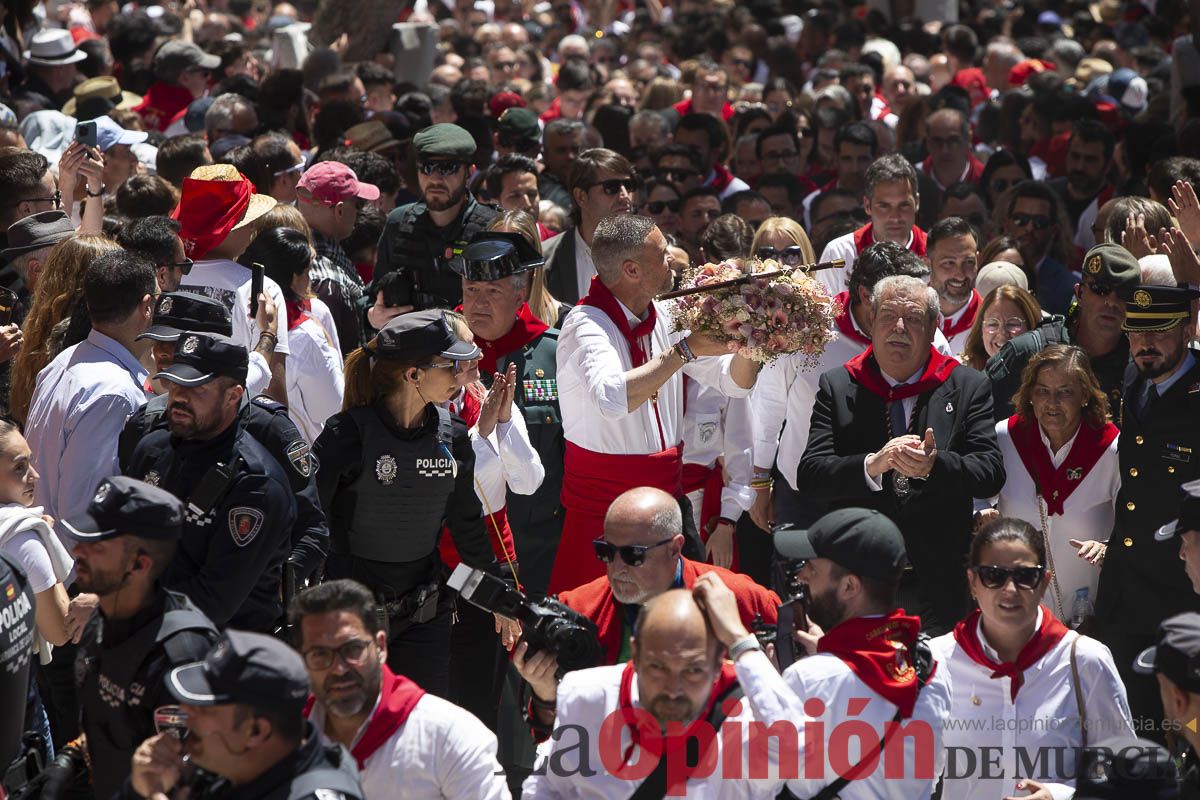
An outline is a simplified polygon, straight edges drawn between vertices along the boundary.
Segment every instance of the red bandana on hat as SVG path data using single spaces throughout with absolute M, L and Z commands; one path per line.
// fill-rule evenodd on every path
M 997 662 L 987 655 L 978 637 L 980 610 L 976 610 L 954 627 L 953 638 L 966 655 L 978 664 L 992 670 L 991 679 L 1007 677 L 1011 679 L 1010 699 L 1015 703 L 1018 691 L 1022 684 L 1024 671 L 1035 664 L 1063 639 L 1068 630 L 1044 604 L 1041 608 L 1042 623 L 1013 662 Z
M 1014 414 L 1007 422 L 1009 436 L 1025 467 L 1046 503 L 1048 516 L 1063 515 L 1065 502 L 1104 454 L 1120 431 L 1109 421 L 1099 430 L 1086 423 L 1081 424 L 1067 457 L 1057 469 L 1053 465 L 1048 448 L 1042 440 L 1037 420 Z
M 921 624 L 919 618 L 905 615 L 903 609 L 898 609 L 883 617 L 856 617 L 838 624 L 818 640 L 817 651 L 837 656 L 875 693 L 898 708 L 902 719 L 910 718 L 920 689 L 913 661 L 913 650 Z
M 180 222 L 179 236 L 183 240 L 187 256 L 194 260 L 201 260 L 215 247 L 221 244 L 242 219 L 250 203 L 251 195 L 255 194 L 253 184 L 240 173 L 241 181 L 184 179 L 180 202 L 170 216 Z

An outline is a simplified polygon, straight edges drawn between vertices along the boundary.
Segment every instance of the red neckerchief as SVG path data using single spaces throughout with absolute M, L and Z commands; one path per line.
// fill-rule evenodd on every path
M 714 177 L 712 182 L 708 184 L 710 188 L 719 193 L 725 190 L 732 181 L 734 177 L 730 170 L 718 163 L 712 166 Z
M 651 301 L 647 318 L 630 328 L 625 311 L 611 290 L 601 282 L 598 276 L 593 276 L 588 294 L 579 301 L 579 305 L 588 305 L 600 309 L 614 322 L 629 344 L 632 366 L 637 367 L 646 363 L 648 356 L 641 344 L 641 338 L 650 334 L 653 330 L 656 323 L 656 308 Z
M 856 328 L 852 317 L 850 300 L 848 291 L 843 291 L 836 296 L 835 300 L 843 310 L 835 319 L 835 323 L 840 335 L 866 347 L 871 346 L 871 340 L 865 336 Z
M 861 255 L 864 250 L 874 244 L 873 231 L 873 223 L 869 223 L 853 232 L 853 239 L 857 254 Z M 912 242 L 908 249 L 922 257 L 926 255 L 926 233 L 914 224 L 911 231 Z
M 662 732 L 656 719 L 644 708 L 634 709 L 632 698 L 632 688 L 636 673 L 631 659 L 626 665 L 621 677 L 618 708 L 624 727 L 630 731 L 631 741 L 623 754 L 622 767 L 627 764 L 638 746 L 660 759 L 667 753 L 667 758 L 677 757 L 689 738 L 696 738 L 702 745 L 715 743 L 715 737 L 704 739 L 697 735 L 706 726 L 715 701 L 737 682 L 737 676 L 732 663 L 727 661 L 722 664 L 721 672 L 712 687 L 709 698 L 695 721 L 681 730 L 678 723 L 669 724 L 666 733 Z M 669 785 L 667 795 L 677 794 L 681 796 L 683 792 L 673 792 Z M 704 763 L 703 751 L 697 763 Z M 686 773 L 681 778 L 686 781 Z
M 951 323 L 948 317 L 943 323 L 942 331 L 947 339 L 970 329 L 981 304 L 981 298 L 977 291 L 973 289 L 964 314 L 963 312 L 956 322 Z
M 460 389 L 460 397 L 449 401 L 449 409 L 451 413 L 457 415 L 466 423 L 468 428 L 475 426 L 481 413 L 481 401 L 468 388 Z
M 310 318 L 311 308 L 311 300 L 306 299 L 295 301 L 286 299 L 287 322 L 289 332 Z
M 872 346 L 846 363 L 845 367 L 854 381 L 889 403 L 919 395 L 932 390 L 941 385 L 960 364 L 956 359 L 943 355 L 931 346 L 929 360 L 922 374 L 916 381 L 893 387 L 885 380 L 874 357 Z
M 1046 503 L 1048 515 L 1063 515 L 1065 502 L 1107 450 L 1120 431 L 1109 421 L 1099 430 L 1086 423 L 1081 424 L 1067 457 L 1056 470 L 1053 466 L 1048 448 L 1042 440 L 1036 419 L 1013 414 L 1007 421 L 1009 436 L 1023 464 Z
M 872 690 L 899 709 L 902 719 L 911 717 L 920 687 L 913 663 L 913 650 L 921 624 L 919 618 L 905 615 L 903 609 L 898 609 L 883 617 L 858 617 L 842 622 L 823 635 L 817 642 L 817 651 L 837 656 Z
M 965 654 L 978 664 L 992 670 L 991 679 L 1006 677 L 1011 679 L 1010 697 L 1014 704 L 1019 689 L 1023 683 L 1023 672 L 1036 663 L 1061 641 L 1068 630 L 1044 604 L 1041 608 L 1042 623 L 1019 653 L 1015 662 L 997 663 L 986 654 L 978 636 L 978 624 L 981 612 L 978 608 L 954 627 L 953 638 Z
M 513 325 L 505 334 L 495 340 L 477 338 L 476 341 L 482 352 L 480 367 L 490 374 L 496 372 L 498 358 L 522 348 L 542 335 L 550 326 L 536 317 L 525 302 L 519 310 Z
M 549 108 L 540 115 L 539 119 L 543 122 L 549 123 L 548 122 L 553 121 L 562 117 L 560 102 L 560 98 L 556 97 Z
M 159 131 L 164 130 L 175 116 L 186 109 L 195 99 L 189 89 L 179 85 L 158 81 L 150 86 L 140 102 L 131 109 L 136 111 L 148 125 Z
M 379 702 L 367 726 L 350 752 L 360 769 L 366 769 L 367 760 L 393 736 L 406 721 L 421 698 L 425 696 L 425 690 L 402 675 L 395 674 L 383 663 L 383 678 L 379 687 Z M 304 717 L 310 716 L 317 699 L 310 694 L 304 708 Z
M 977 184 L 981 178 L 983 170 L 985 167 L 984 163 L 978 160 L 972 153 L 968 153 L 968 166 L 965 174 L 962 178 L 960 182 L 972 184 Z M 933 159 L 931 155 L 921 163 L 921 170 L 932 179 L 936 181 L 933 171 Z
M 672 107 L 681 117 L 693 112 L 693 100 L 689 98 L 672 105 Z M 722 107 L 721 114 L 723 120 L 728 124 L 736 112 L 731 103 L 725 102 Z

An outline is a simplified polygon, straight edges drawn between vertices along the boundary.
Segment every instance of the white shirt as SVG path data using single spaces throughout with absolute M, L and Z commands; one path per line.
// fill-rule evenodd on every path
M 476 483 L 475 490 L 482 503 L 484 514 L 505 508 L 508 490 L 521 495 L 532 495 L 540 486 L 546 473 L 537 451 L 531 444 L 522 411 L 513 403 L 511 411 L 510 422 L 498 422 L 489 436 L 481 437 L 477 424 L 470 428 L 469 435 L 475 456 L 474 472 Z
M 787 780 L 788 788 L 798 797 L 811 797 L 839 777 L 831 763 L 831 755 L 837 755 L 840 763 L 857 764 L 870 753 L 863 753 L 861 739 L 837 735 L 834 729 L 850 720 L 856 723 L 866 722 L 881 738 L 886 731 L 886 725 L 894 719 L 897 708 L 863 683 L 843 660 L 832 654 L 818 653 L 796 661 L 784 671 L 783 678 L 799 704 L 818 698 L 824 705 L 824 713 L 814 719 L 822 732 L 825 745 L 822 774 L 811 777 L 802 761 L 798 779 Z M 890 740 L 877 768 L 861 779 L 849 782 L 839 793 L 841 800 L 878 799 L 911 800 L 930 797 L 943 768 L 945 757 L 942 740 L 943 725 L 950 716 L 952 685 L 946 670 L 939 665 L 928 683 L 920 691 L 910 720 L 903 721 L 893 737 L 909 732 L 904 738 L 903 774 L 888 768 L 887 749 L 899 747 Z M 917 765 L 931 769 L 932 779 L 918 778 Z M 876 749 L 879 743 L 868 740 Z
M 326 336 L 326 331 L 316 318 L 310 317 L 289 332 L 291 350 L 286 371 L 289 416 L 310 445 L 314 443 L 321 432 L 327 419 L 341 411 L 344 389 L 344 378 L 341 354 Z
M 1024 671 L 1015 703 L 1011 700 L 1011 678 L 991 678 L 991 670 L 978 664 L 961 650 L 951 632 L 933 639 L 930 644 L 941 673 L 949 674 L 953 687 L 950 720 L 944 730 L 943 743 L 949 753 L 942 797 L 946 800 L 999 800 L 1003 797 L 1017 795 L 1016 781 L 1026 777 L 1046 783 L 1055 800 L 1072 797 L 1075 749 L 1081 745 L 1078 706 L 1071 673 L 1070 647 L 1077 634 L 1070 632 L 1040 660 Z M 1076 658 L 1088 729 L 1088 746 L 1103 744 L 1116 750 L 1133 743 L 1134 735 L 1125 689 L 1108 648 L 1094 639 L 1079 636 Z M 1066 776 L 1057 773 L 1055 751 L 1048 748 L 1065 748 Z M 1023 762 L 1049 771 L 1044 775 L 1030 775 L 1018 770 Z M 979 765 L 986 746 L 993 764 L 987 777 Z M 980 641 L 989 658 L 1000 660 L 979 629 Z M 1045 748 L 1046 759 L 1039 764 L 1039 748 Z M 989 777 L 1001 772 L 1004 777 Z
M 627 800 L 642 780 L 627 780 L 610 774 L 601 755 L 601 727 L 619 708 L 619 691 L 624 664 L 573 671 L 565 675 L 558 688 L 555 728 L 564 732 L 540 744 L 533 774 L 523 783 L 523 800 L 549 800 L 553 798 L 572 798 L 579 800 Z M 738 713 L 728 716 L 713 746 L 718 749 L 715 768 L 709 777 L 688 779 L 683 790 L 689 800 L 774 800 L 783 783 L 777 776 L 778 739 L 772 737 L 769 752 L 758 754 L 767 762 L 766 776 L 749 780 L 750 745 L 748 741 L 749 723 L 757 718 L 769 724 L 779 719 L 790 725 L 803 726 L 804 716 L 789 717 L 795 703 L 790 701 L 788 688 L 762 652 L 750 652 L 738 659 L 735 668 L 746 699 L 738 705 Z M 740 732 L 741 766 L 738 777 L 724 777 L 728 729 Z M 607 760 L 618 762 L 631 742 L 628 729 L 624 729 L 617 747 L 606 746 Z M 640 747 L 634 749 L 627 762 L 636 766 L 640 759 L 655 758 Z M 642 708 L 635 676 L 630 697 L 633 708 Z M 579 774 L 581 751 L 594 774 L 584 777 Z
M 687 398 L 683 424 L 683 463 L 710 467 L 721 458 L 725 481 L 721 496 L 720 516 L 735 521 L 754 504 L 754 492 L 750 487 L 753 474 L 752 454 L 753 436 L 751 398 L 731 398 L 689 379 L 685 382 Z
M 969 326 L 960 332 L 948 337 L 948 341 L 951 355 L 961 361 L 960 357 L 965 351 L 966 343 L 972 328 Z M 939 327 L 947 327 L 958 323 L 968 312 L 971 307 L 971 303 L 969 299 L 961 308 L 949 317 L 944 317 L 940 320 Z M 976 311 L 978 314 L 979 307 Z
M 191 271 L 182 280 L 180 289 L 197 293 L 220 301 L 230 310 L 232 318 L 232 340 L 252 351 L 257 345 L 260 333 L 256 322 L 249 317 L 251 280 L 251 271 L 239 263 L 226 259 L 196 261 Z M 264 290 L 276 306 L 276 319 L 283 322 L 279 327 L 275 352 L 286 355 L 290 352 L 286 322 L 286 307 L 284 297 L 277 283 L 268 277 L 264 277 Z M 248 375 L 247 390 L 252 397 L 262 392 L 270 382 L 269 369 L 265 376 L 259 376 L 258 381 L 266 380 L 260 385 L 252 384 Z
M 858 253 L 854 240 L 854 231 L 834 239 L 828 243 L 819 258 L 819 262 L 823 262 L 841 259 L 845 259 L 845 266 L 841 269 L 830 269 L 820 270 L 812 273 L 812 277 L 825 287 L 829 294 L 833 296 L 849 288 L 849 278 L 852 272 Z M 913 244 L 913 237 L 911 233 L 905 244 L 906 249 L 911 249 Z
M 594 264 L 590 246 L 582 238 L 578 226 L 573 226 L 574 231 L 576 262 L 576 272 L 578 295 L 581 299 L 586 296 L 590 289 L 592 278 L 598 274 Z
M 93 328 L 85 341 L 64 350 L 38 374 L 27 420 L 25 433 L 33 455 L 33 466 L 40 475 L 35 492 L 35 504 L 44 507 L 45 513 L 58 520 L 85 510 L 102 478 L 118 474 L 117 448 L 118 438 L 128 417 L 146 402 L 145 383 L 148 374 L 141 363 L 123 345 Z
M 626 373 L 633 368 L 628 343 L 613 321 L 600 308 L 579 304 L 571 309 L 564 320 L 557 350 L 557 375 L 565 438 L 580 447 L 599 453 L 630 455 L 656 453 L 677 445 L 682 439 L 683 383 L 678 372 L 660 386 L 657 402 L 647 401 L 631 412 L 627 408 Z M 745 397 L 750 391 L 737 385 L 730 373 L 731 356 L 701 357 L 681 369 L 687 375 L 732 397 Z M 673 324 L 667 309 L 656 303 L 657 319 L 652 332 L 641 340 L 649 362 L 685 335 L 672 332 Z M 632 326 L 638 318 L 622 306 Z
M 471 713 L 448 701 L 427 693 L 417 703 L 406 720 L 387 741 L 369 757 L 358 774 L 364 797 L 375 798 L 400 797 L 410 800 L 505 800 L 511 797 L 503 771 L 496 758 L 497 742 L 495 735 Z M 309 717 L 318 730 L 324 731 L 325 715 L 323 704 L 316 702 Z M 351 745 L 357 743 L 371 720 L 369 715 Z
M 1069 618 L 1076 591 L 1082 588 L 1088 589 L 1090 601 L 1095 602 L 1100 568 L 1078 557 L 1076 548 L 1069 544 L 1069 540 L 1106 540 L 1113 529 L 1116 499 L 1121 483 L 1118 449 L 1119 435 L 1065 501 L 1062 515 L 1047 516 L 1047 536 L 1064 608 L 1059 612 L 1052 585 L 1042 602 L 1061 618 Z M 1007 478 L 998 498 L 997 508 L 1003 516 L 1023 519 L 1040 532 L 1042 527 L 1033 479 L 1026 468 L 1009 434 L 1007 419 L 996 424 L 996 434 Z M 1050 456 L 1054 468 L 1061 467 L 1077 437 L 1072 437 L 1061 449 Z M 1039 426 L 1039 435 L 1043 444 L 1050 450 L 1049 441 Z

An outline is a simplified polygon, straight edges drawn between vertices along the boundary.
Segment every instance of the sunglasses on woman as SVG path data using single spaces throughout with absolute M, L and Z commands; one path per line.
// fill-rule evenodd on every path
M 1031 566 L 1007 568 L 993 565 L 979 565 L 971 568 L 985 588 L 994 589 L 1003 588 L 1011 578 L 1016 587 L 1029 590 L 1037 588 L 1045 574 L 1045 566 Z
M 649 550 L 662 546 L 671 542 L 674 537 L 668 537 L 652 545 L 634 545 L 616 546 L 602 539 L 593 540 L 593 546 L 598 559 L 607 564 L 611 563 L 618 554 L 625 564 L 635 567 L 640 566 L 644 563 Z
M 667 200 L 651 201 L 647 202 L 646 207 L 651 214 L 660 214 L 669 209 L 673 213 L 678 213 L 681 207 L 681 199 Z
M 761 260 L 774 259 L 788 265 L 794 265 L 804 263 L 804 253 L 802 248 L 798 245 L 793 245 L 780 250 L 771 246 L 760 247 L 756 252 L 756 256 Z

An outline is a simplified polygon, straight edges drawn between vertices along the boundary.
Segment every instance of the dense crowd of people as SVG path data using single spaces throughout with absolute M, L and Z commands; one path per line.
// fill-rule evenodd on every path
M 1200 4 L 1169 0 L 914 0 L 710 2 L 267 0 L 3 0 L 0 4 L 0 670 L 0 798 L 631 798 L 980 798 L 1200 797 L 1200 47 Z M 747 329 L 756 294 L 707 332 L 682 329 L 666 293 L 693 284 L 698 267 L 726 261 L 749 273 L 769 261 L 833 302 L 829 341 L 820 353 L 784 352 L 764 362 Z

